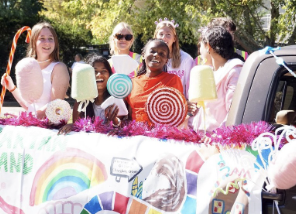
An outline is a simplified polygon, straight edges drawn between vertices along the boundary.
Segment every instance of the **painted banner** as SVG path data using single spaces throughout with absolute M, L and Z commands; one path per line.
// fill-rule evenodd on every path
M 264 179 L 254 167 L 256 156 L 244 150 L 236 149 L 226 150 L 218 153 L 216 147 L 208 147 L 172 140 L 163 140 L 141 136 L 119 138 L 96 133 L 73 132 L 68 135 L 57 135 L 57 131 L 33 127 L 0 126 L 0 213 L 9 214 L 30 214 L 34 213 L 43 214 L 110 214 L 150 214 L 173 213 L 184 214 L 207 213 L 261 213 L 261 191 Z

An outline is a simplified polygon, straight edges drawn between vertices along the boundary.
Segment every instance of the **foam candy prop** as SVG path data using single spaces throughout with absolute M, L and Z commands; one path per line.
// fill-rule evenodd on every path
M 262 163 L 261 166 L 257 164 L 258 168 L 264 172 L 269 179 L 265 181 L 267 185 L 266 187 L 267 191 L 271 192 L 275 192 L 277 188 L 284 189 L 288 189 L 296 184 L 295 174 L 296 176 L 296 160 L 295 156 L 296 146 L 296 128 L 293 126 L 284 126 L 277 129 L 274 134 L 270 133 L 264 133 L 254 140 L 252 144 L 252 150 L 257 151 Z M 267 160 L 263 158 L 264 150 L 268 149 L 271 151 L 268 156 Z M 284 145 L 282 149 L 280 150 L 282 140 L 288 141 L 288 144 Z
M 47 118 L 54 124 L 58 124 L 62 122 L 63 120 L 67 122 L 70 118 L 72 113 L 71 108 L 68 102 L 64 100 L 58 99 L 52 101 L 47 105 L 46 114 Z
M 292 141 L 284 145 L 283 147 L 278 153 L 274 159 L 271 163 L 268 170 L 268 176 L 270 180 L 271 186 L 273 186 L 279 189 L 288 189 L 296 185 L 296 140 L 292 140 Z
M 9 75 L 10 75 L 10 73 L 14 56 L 14 55 L 16 48 L 16 43 L 19 37 L 24 31 L 28 31 L 27 34 L 26 39 L 26 43 L 29 43 L 31 35 L 31 28 L 30 28 L 26 26 L 18 30 L 15 36 L 14 35 L 13 43 L 11 49 L 7 66 L 6 70 L 6 74 Z M 6 91 L 6 89 L 3 85 L 0 98 L 0 114 L 2 109 L 4 98 Z
M 132 87 L 132 82 L 130 78 L 127 75 L 123 74 L 118 74 L 116 73 L 109 77 L 108 81 L 107 82 L 107 89 L 110 94 L 111 95 L 117 98 L 122 99 L 126 97 L 131 93 Z
M 109 106 L 113 104 L 117 105 L 119 109 L 118 116 L 123 116 L 128 115 L 128 111 L 124 102 L 122 99 L 118 99 L 112 96 L 109 97 L 109 98 L 104 101 L 101 105 L 102 108 L 105 109 Z
M 203 65 L 199 65 L 201 66 L 196 66 L 191 70 L 190 77 L 189 98 L 190 102 L 199 102 L 207 100 L 212 100 L 217 98 L 217 95 L 215 82 L 214 78 L 213 69 L 209 66 Z
M 171 126 L 178 126 L 182 124 L 185 119 L 187 112 L 187 103 L 185 97 L 177 89 L 170 87 L 163 87 L 157 89 L 150 94 L 146 102 L 145 109 L 147 113 L 148 117 L 153 124 L 163 124 Z
M 87 64 L 81 64 L 81 65 L 74 68 L 72 74 L 72 83 L 71 94 L 72 98 L 76 99 L 80 103 L 78 107 L 78 111 L 80 112 L 81 111 L 85 112 L 86 108 L 89 103 L 90 102 L 94 102 L 94 100 L 98 95 L 97 87 L 96 83 L 95 72 L 93 67 Z
M 139 65 L 137 61 L 130 57 L 129 55 L 124 54 L 122 55 L 114 55 L 111 57 L 114 69 L 115 69 L 116 73 L 120 74 L 124 74 L 128 75 L 132 72 L 137 69 Z
M 206 131 L 205 124 L 205 112 L 204 101 L 216 99 L 217 98 L 217 94 L 215 81 L 214 77 L 213 70 L 210 66 L 202 65 L 198 65 L 200 66 L 195 66 L 191 71 L 190 76 L 189 97 L 189 101 L 192 102 L 196 102 L 199 106 L 203 107 L 204 127 L 204 131 Z
M 26 102 L 31 103 L 32 103 L 40 98 L 43 92 L 43 78 L 41 69 L 37 61 L 33 58 L 25 58 L 18 62 L 16 66 L 16 81 L 22 97 Z

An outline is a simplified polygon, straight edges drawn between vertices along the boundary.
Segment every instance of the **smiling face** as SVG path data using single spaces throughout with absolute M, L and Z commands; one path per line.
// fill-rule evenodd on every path
M 110 75 L 107 69 L 104 65 L 104 63 L 100 62 L 95 62 L 93 68 L 94 66 L 96 79 L 97 89 L 100 90 L 105 90 L 107 85 L 107 82 L 110 76 Z
M 50 54 L 54 51 L 55 47 L 55 42 L 54 37 L 50 30 L 47 28 L 43 28 L 37 38 L 36 44 L 37 60 L 45 60 L 50 58 Z
M 160 28 L 157 33 L 156 36 L 157 39 L 161 39 L 162 40 L 167 44 L 171 51 L 173 43 L 176 41 L 176 37 L 174 33 L 170 27 L 166 26 L 165 26 L 161 28 Z
M 168 60 L 169 52 L 168 47 L 161 41 L 151 41 L 146 48 L 144 55 L 145 62 L 148 69 L 152 72 L 158 72 L 158 73 L 163 71 L 163 67 L 164 67 Z
M 125 35 L 132 34 L 127 28 L 123 28 L 118 31 L 115 33 L 113 38 L 115 47 L 115 52 L 117 52 L 117 54 L 125 53 L 129 52 L 129 50 L 133 43 L 133 39 L 132 39 L 129 41 L 126 40 L 125 37 L 121 39 L 117 39 L 115 35 L 118 34 Z

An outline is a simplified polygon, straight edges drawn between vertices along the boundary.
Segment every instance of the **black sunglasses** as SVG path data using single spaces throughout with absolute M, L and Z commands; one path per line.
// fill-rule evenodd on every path
M 115 34 L 115 36 L 113 36 L 119 40 L 123 39 L 124 37 L 126 41 L 128 41 L 132 40 L 133 36 L 134 35 L 129 34 L 125 35 L 121 34 Z

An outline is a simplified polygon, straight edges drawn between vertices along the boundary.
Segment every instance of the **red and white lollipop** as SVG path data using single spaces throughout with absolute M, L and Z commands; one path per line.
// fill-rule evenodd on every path
M 163 124 L 173 126 L 178 126 L 182 124 L 185 119 L 187 112 L 187 106 L 185 97 L 177 89 L 170 87 L 164 87 L 157 89 L 151 93 L 146 102 L 146 111 L 150 120 L 153 124 Z

